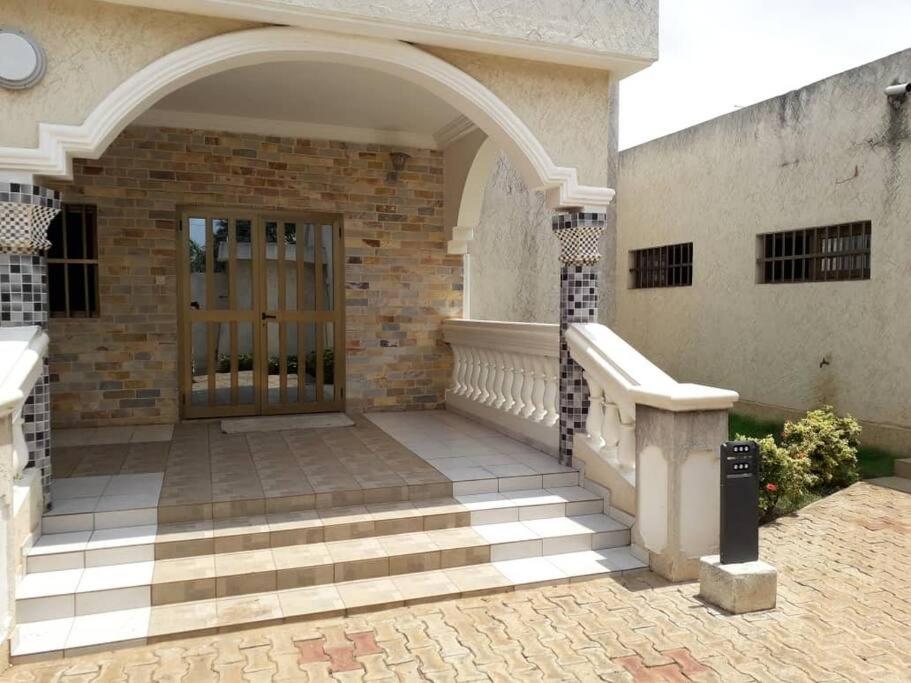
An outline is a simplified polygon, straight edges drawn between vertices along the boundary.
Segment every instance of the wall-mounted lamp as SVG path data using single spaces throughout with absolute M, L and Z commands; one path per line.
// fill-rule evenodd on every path
M 405 169 L 407 161 L 411 158 L 409 154 L 402 152 L 390 152 L 389 155 L 392 163 L 393 171 L 391 175 L 392 180 L 398 180 L 398 174 Z
M 891 103 L 900 105 L 911 91 L 911 82 L 892 84 L 885 88 L 885 92 Z

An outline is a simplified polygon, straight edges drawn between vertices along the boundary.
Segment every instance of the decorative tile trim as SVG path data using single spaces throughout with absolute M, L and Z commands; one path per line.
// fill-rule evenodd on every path
M 556 213 L 552 220 L 552 226 L 561 246 L 560 262 L 565 265 L 593 265 L 600 260 L 600 240 L 606 224 L 607 217 L 605 213 L 583 212 Z
M 560 319 L 560 428 L 559 461 L 568 466 L 572 465 L 574 433 L 584 429 L 589 405 L 588 387 L 583 377 L 583 369 L 572 359 L 565 337 L 566 331 L 572 323 L 597 322 L 599 277 L 599 270 L 596 266 L 575 265 L 561 267 Z
M 37 254 L 49 248 L 51 243 L 47 240 L 47 231 L 48 225 L 61 208 L 61 196 L 59 192 L 38 186 L 16 183 L 0 182 L 0 254 Z

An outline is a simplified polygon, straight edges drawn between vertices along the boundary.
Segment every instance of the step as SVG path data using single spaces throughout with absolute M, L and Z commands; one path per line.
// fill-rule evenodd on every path
M 911 458 L 906 458 L 904 459 L 896 459 L 894 465 L 894 476 L 903 478 L 911 479 Z
M 69 481 L 76 492 L 72 497 L 57 497 L 51 510 L 42 517 L 44 533 L 61 533 L 153 524 L 200 521 L 305 510 L 317 510 L 337 507 L 410 501 L 414 502 L 456 496 L 534 489 L 577 486 L 581 483 L 577 471 L 478 478 L 471 470 L 451 473 L 450 481 L 381 488 L 325 492 L 295 496 L 181 504 L 170 505 L 159 499 L 160 482 L 149 491 L 123 495 L 108 495 L 104 492 L 111 477 L 80 477 Z M 128 480 L 161 475 L 115 475 Z M 514 469 L 531 470 L 512 465 Z M 123 481 L 125 488 L 131 481 Z
M 550 584 L 598 578 L 641 569 L 646 566 L 632 555 L 627 546 L 603 550 L 591 550 L 488 562 L 466 566 L 369 579 L 156 606 L 119 606 L 123 609 L 110 610 L 111 604 L 98 606 L 107 610 L 18 624 L 12 636 L 11 651 L 13 663 L 23 663 L 35 658 L 66 657 L 115 648 L 151 644 L 172 639 L 317 618 L 355 614 L 397 606 L 525 588 L 545 583 Z
M 534 519 L 340 541 L 314 543 L 248 551 L 30 573 L 19 582 L 16 593 L 17 622 L 22 623 L 57 617 L 81 616 L 113 608 L 127 609 L 334 583 L 493 562 L 623 546 L 630 544 L 630 528 L 603 514 Z
M 44 534 L 27 552 L 27 569 L 31 573 L 243 551 L 467 526 L 599 513 L 603 512 L 603 502 L 600 497 L 580 487 L 568 487 L 460 495 L 454 498 L 374 504 L 192 522 L 182 522 Z

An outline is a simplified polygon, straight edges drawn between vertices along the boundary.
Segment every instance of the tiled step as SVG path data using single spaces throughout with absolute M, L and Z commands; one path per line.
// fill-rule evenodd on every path
M 25 576 L 16 588 L 18 623 L 44 620 L 53 617 L 80 616 L 100 611 L 144 607 L 389 576 L 470 565 L 629 545 L 629 528 L 603 514 L 534 519 L 340 541 L 314 543 L 231 553 L 201 555 L 193 557 L 32 573 Z
M 282 497 L 171 505 L 165 500 L 159 500 L 161 474 L 122 475 L 115 481 L 110 477 L 83 477 L 57 482 L 63 489 L 55 498 L 53 509 L 43 516 L 44 533 L 62 533 L 154 524 L 214 520 L 306 510 L 323 510 L 337 507 L 402 502 L 417 502 L 456 496 L 534 489 L 577 486 L 580 482 L 578 472 L 573 471 L 479 478 L 475 474 L 465 471 L 451 475 L 452 481 L 379 488 L 369 488 Z M 113 494 L 111 486 L 120 486 Z
M 47 657 L 74 656 L 92 651 L 153 643 L 180 637 L 209 634 L 265 625 L 357 613 L 401 605 L 501 591 L 547 583 L 556 583 L 601 577 L 645 567 L 626 547 L 603 550 L 591 550 L 488 562 L 466 566 L 369 579 L 156 606 L 133 606 L 123 603 L 111 611 L 112 603 L 97 602 L 93 612 L 66 617 L 55 614 L 54 618 L 19 624 L 13 634 L 11 652 L 14 664 L 23 662 L 34 656 Z
M 894 473 L 896 477 L 911 479 L 911 458 L 906 458 L 904 459 L 896 459 L 894 466 Z
M 559 488 L 472 494 L 442 499 L 366 505 L 261 515 L 249 517 L 89 530 L 43 535 L 28 553 L 28 572 L 39 572 L 282 547 L 485 524 L 600 513 L 603 509 L 603 499 L 580 487 Z

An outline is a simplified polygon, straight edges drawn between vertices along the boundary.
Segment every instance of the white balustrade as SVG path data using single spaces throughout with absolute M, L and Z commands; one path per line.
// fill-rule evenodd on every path
M 735 392 L 692 384 L 681 384 L 662 371 L 607 327 L 596 323 L 571 324 L 566 337 L 571 356 L 583 369 L 590 393 L 590 406 L 586 421 L 585 443 L 603 461 L 615 469 L 631 486 L 635 486 L 636 449 L 636 405 L 645 405 L 673 412 L 727 409 L 738 399 Z
M 5 420 L 10 420 L 11 426 L 7 443 L 0 443 L 0 452 L 9 452 L 8 462 L 0 463 L 0 467 L 12 479 L 19 478 L 28 461 L 28 455 L 24 433 L 22 412 L 25 402 L 42 372 L 44 359 L 47 353 L 48 337 L 38 326 L 0 328 L 0 417 Z
M 452 347 L 453 357 L 452 383 L 446 394 L 447 406 L 471 414 L 512 435 L 555 453 L 558 442 L 559 329 L 558 325 L 468 320 L 448 320 L 443 323 L 444 340 Z

